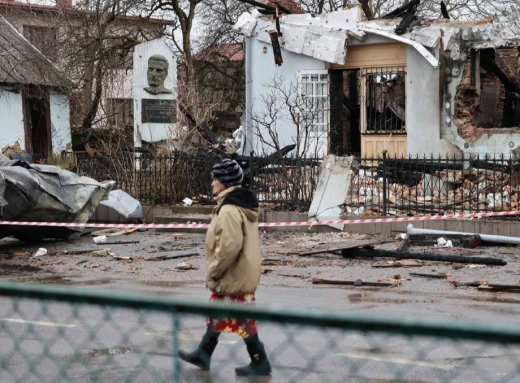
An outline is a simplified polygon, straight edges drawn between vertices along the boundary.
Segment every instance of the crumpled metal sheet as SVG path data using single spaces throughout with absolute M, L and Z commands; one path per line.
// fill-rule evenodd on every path
M 99 182 L 87 177 L 81 177 L 74 173 L 52 165 L 36 165 L 17 160 L 10 161 L 0 161 L 0 219 L 12 221 L 61 222 L 86 223 L 106 193 L 110 191 L 116 182 L 111 181 Z M 76 230 L 69 228 L 9 226 L 0 226 L 0 238 L 11 236 L 24 240 L 38 240 L 44 238 L 63 238 L 72 234 Z
M 100 201 L 100 204 L 111 208 L 115 210 L 124 217 L 127 218 L 140 219 L 144 217 L 143 210 L 141 203 L 137 200 L 125 192 L 121 190 L 114 190 L 109 192 L 108 199 Z

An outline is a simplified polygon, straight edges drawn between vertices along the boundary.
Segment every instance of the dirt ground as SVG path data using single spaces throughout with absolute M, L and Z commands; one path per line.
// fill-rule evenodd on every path
M 378 236 L 343 233 L 328 233 L 261 231 L 261 247 L 264 273 L 261 280 L 261 285 L 302 288 L 313 288 L 312 278 L 347 280 L 353 281 L 359 279 L 366 282 L 399 282 L 398 286 L 386 289 L 411 293 L 418 292 L 438 294 L 451 293 L 484 296 L 489 292 L 478 292 L 476 288 L 455 288 L 449 281 L 469 282 L 479 280 L 502 284 L 517 284 L 520 280 L 520 252 L 517 247 L 483 247 L 471 250 L 459 249 L 442 249 L 431 247 L 411 247 L 408 251 L 471 256 L 493 256 L 507 260 L 507 266 L 490 266 L 442 262 L 422 261 L 415 267 L 373 267 L 377 261 L 391 261 L 387 259 L 370 259 L 366 258 L 346 259 L 339 254 L 327 253 L 301 257 L 298 253 L 316 249 L 333 248 L 387 239 L 391 242 L 374 247 L 391 250 L 397 248 L 399 241 Z M 108 237 L 108 242 L 136 241 L 131 244 L 95 244 L 91 234 L 77 235 L 66 241 L 50 241 L 35 243 L 22 243 L 12 239 L 0 240 L 0 278 L 4 280 L 39 283 L 66 283 L 67 278 L 80 278 L 90 284 L 106 280 L 120 280 L 145 281 L 166 284 L 204 284 L 205 275 L 204 250 L 204 234 L 174 234 L 150 230 L 131 234 Z M 449 273 L 448 279 L 434 279 L 410 276 L 410 273 Z M 40 248 L 45 248 L 49 254 L 37 257 L 33 254 Z M 89 253 L 83 254 L 73 253 L 104 250 L 102 255 Z M 508 299 L 516 299 L 519 294 L 507 293 Z M 161 257 L 177 256 L 181 258 L 161 260 Z M 352 286 L 334 286 L 340 288 L 356 289 Z M 113 255 L 132 259 L 116 259 Z

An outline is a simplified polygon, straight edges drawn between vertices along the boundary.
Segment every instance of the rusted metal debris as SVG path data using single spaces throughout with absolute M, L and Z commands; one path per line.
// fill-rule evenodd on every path
M 278 38 L 278 32 L 275 30 L 270 30 L 269 33 L 271 40 L 273 51 L 276 66 L 281 66 L 283 62 L 280 45 Z
M 319 284 L 342 285 L 357 286 L 360 285 L 355 283 L 358 281 L 340 280 L 331 280 L 325 279 L 313 278 L 312 281 L 313 284 Z M 399 281 L 395 280 L 397 281 L 391 283 L 383 282 L 372 282 L 362 281 L 360 286 L 379 287 L 393 287 L 399 285 Z

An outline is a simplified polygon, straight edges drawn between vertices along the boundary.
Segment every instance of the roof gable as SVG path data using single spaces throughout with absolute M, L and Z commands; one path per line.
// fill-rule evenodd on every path
M 0 15 L 0 83 L 68 88 L 74 87 L 72 82 L 67 78 L 36 48 L 17 31 L 4 17 Z

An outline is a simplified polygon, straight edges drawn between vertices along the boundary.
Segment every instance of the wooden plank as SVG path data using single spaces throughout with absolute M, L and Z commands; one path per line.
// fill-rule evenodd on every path
M 365 67 L 381 67 L 393 65 L 406 65 L 406 44 L 402 43 L 388 43 L 386 44 L 381 44 L 361 45 L 357 46 L 353 45 L 349 45 L 347 51 L 344 64 L 330 64 L 330 69 L 355 69 Z
M 423 277 L 430 278 L 443 279 L 447 279 L 449 275 L 445 273 L 432 274 L 424 273 L 409 273 L 410 276 Z

